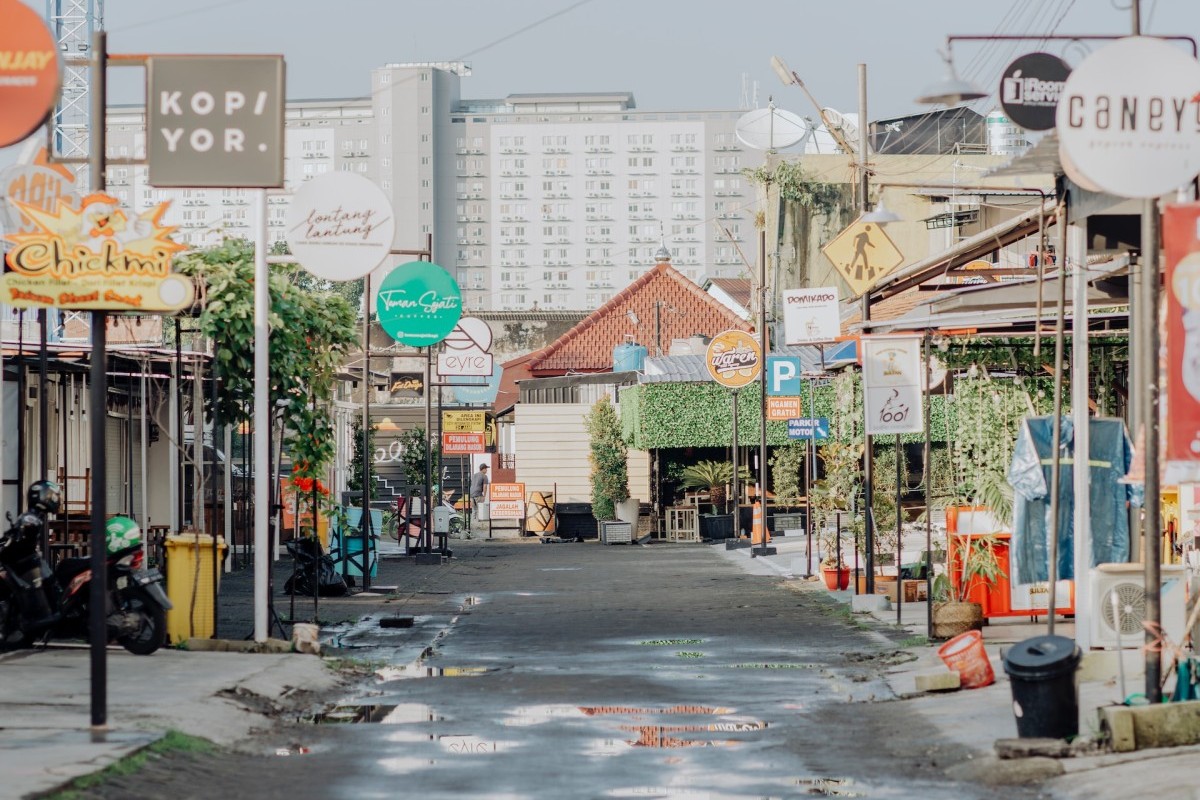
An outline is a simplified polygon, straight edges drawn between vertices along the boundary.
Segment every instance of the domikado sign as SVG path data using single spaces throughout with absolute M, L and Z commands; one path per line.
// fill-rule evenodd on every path
M 762 354 L 758 343 L 748 332 L 732 329 L 723 332 L 714 337 L 707 348 L 706 365 L 713 380 L 728 388 L 741 388 L 757 379 L 762 370 Z
M 1192 180 L 1200 170 L 1200 103 L 1196 99 L 1200 86 L 1200 62 L 1165 41 L 1149 37 L 1127 37 L 1091 53 L 1067 78 L 1057 110 L 1056 123 L 1064 167 L 1105 192 L 1123 197 L 1146 198 L 1161 196 Z
M 20 0 L 0 0 L 0 147 L 7 147 L 26 138 L 41 125 L 53 108 L 59 95 L 60 73 L 58 50 L 53 37 L 42 18 L 28 5 Z
M 192 305 L 195 287 L 189 279 L 171 273 L 172 255 L 187 248 L 168 238 L 175 228 L 158 224 L 169 202 L 131 218 L 119 208 L 117 199 L 99 192 L 83 199 L 77 209 L 66 201 L 60 201 L 53 213 L 16 201 L 17 208 L 37 227 L 33 232 L 8 234 L 4 237 L 13 245 L 4 258 L 10 270 L 0 278 L 0 301 L 19 308 L 56 308 L 142 312 L 175 311 Z
M 445 269 L 431 262 L 416 261 L 397 266 L 382 282 L 376 300 L 376 313 L 381 326 L 396 341 L 414 347 L 427 347 L 442 341 L 455 327 L 462 315 L 461 293 L 457 284 Z
M 393 210 L 387 196 L 369 179 L 350 172 L 332 172 L 305 182 L 294 195 L 288 210 L 286 238 L 292 253 L 306 270 L 317 277 L 332 281 L 348 281 L 363 277 L 382 263 L 389 253 L 393 242 L 395 225 Z

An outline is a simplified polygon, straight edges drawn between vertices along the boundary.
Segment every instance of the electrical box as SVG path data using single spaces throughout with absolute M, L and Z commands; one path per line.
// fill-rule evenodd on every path
M 435 507 L 433 510 L 433 533 L 449 533 L 451 516 L 453 512 L 449 507 Z

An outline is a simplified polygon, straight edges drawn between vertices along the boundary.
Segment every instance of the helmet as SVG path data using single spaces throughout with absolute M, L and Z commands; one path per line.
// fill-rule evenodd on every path
M 57 513 L 61 510 L 62 498 L 61 489 L 57 483 L 42 480 L 31 484 L 27 492 L 27 504 L 28 508 L 50 513 Z
M 106 550 L 109 555 L 130 547 L 140 546 L 142 538 L 140 528 L 133 519 L 123 516 L 117 516 L 108 520 L 105 527 L 106 539 Z

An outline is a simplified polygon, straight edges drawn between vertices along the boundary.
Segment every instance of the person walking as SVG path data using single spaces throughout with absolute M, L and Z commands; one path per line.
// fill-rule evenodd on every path
M 472 477 L 469 489 L 473 509 L 478 510 L 487 497 L 489 484 L 488 469 L 488 464 L 481 464 L 479 469 Z M 476 511 L 476 520 L 478 520 L 478 511 Z

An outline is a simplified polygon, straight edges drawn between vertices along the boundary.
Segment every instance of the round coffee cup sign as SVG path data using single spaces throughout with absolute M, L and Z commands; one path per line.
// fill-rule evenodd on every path
M 1036 131 L 1049 130 L 1055 127 L 1057 105 L 1064 85 L 1072 70 L 1062 59 L 1050 54 L 1038 52 L 1023 55 L 1009 64 L 1002 75 L 1000 91 L 1000 99 L 1003 110 L 1011 121 L 1027 130 Z
M 1200 88 L 1200 62 L 1171 44 L 1153 37 L 1127 37 L 1097 50 L 1074 69 L 1064 85 L 1057 110 L 1056 125 L 1062 154 L 1081 176 L 1109 194 L 1131 198 L 1151 198 L 1166 194 L 1193 179 L 1200 170 L 1200 102 L 1195 99 Z
M 378 186 L 365 177 L 350 172 L 331 172 L 306 182 L 294 195 L 288 211 L 286 238 L 292 253 L 306 270 L 317 277 L 332 281 L 349 281 L 365 276 L 382 263 L 392 247 L 395 227 L 394 214 L 388 198 Z
M 415 347 L 427 347 L 442 341 L 454 330 L 462 315 L 461 293 L 458 284 L 444 268 L 431 262 L 415 261 L 398 266 L 383 280 L 376 298 L 376 313 L 381 326 L 396 342 Z
M 20 0 L 0 0 L 0 83 L 0 147 L 6 147 L 24 140 L 41 125 L 53 108 L 59 95 L 60 85 L 59 52 L 52 35 L 42 18 L 29 6 Z
M 757 379 L 762 369 L 761 349 L 756 339 L 747 332 L 735 329 L 731 329 L 723 332 L 714 337 L 707 348 L 706 363 L 710 376 L 718 383 L 728 388 L 736 389 L 747 385 Z

